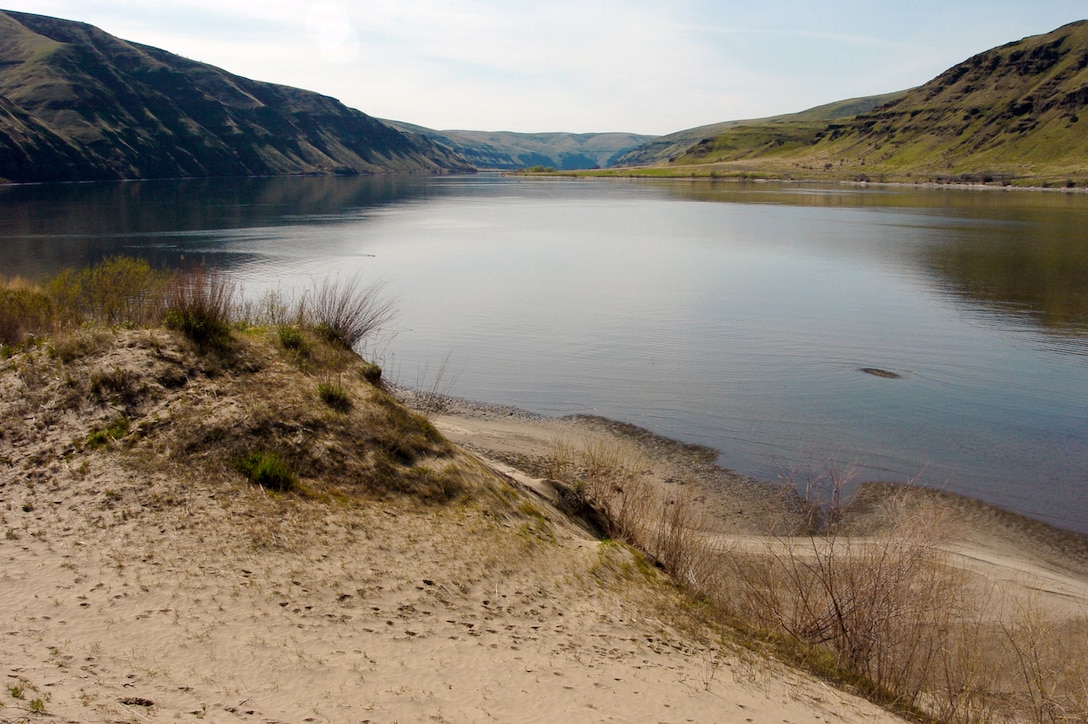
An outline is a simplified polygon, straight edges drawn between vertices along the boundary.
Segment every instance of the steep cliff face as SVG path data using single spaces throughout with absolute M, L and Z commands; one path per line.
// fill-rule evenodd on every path
M 85 24 L 20 13 L 0 12 L 0 178 L 12 181 L 62 181 L 136 178 L 337 173 L 440 172 L 471 170 L 463 157 L 416 134 L 402 133 L 331 98 L 303 90 L 250 80 L 158 49 L 123 41 Z

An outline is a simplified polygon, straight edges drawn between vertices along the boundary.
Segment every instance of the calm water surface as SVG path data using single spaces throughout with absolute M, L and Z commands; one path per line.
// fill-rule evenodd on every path
M 510 179 L 485 175 L 447 178 L 307 178 L 0 187 L 0 273 L 37 277 L 119 252 L 169 265 L 204 261 L 231 270 L 252 297 L 269 288 L 297 289 L 327 275 L 360 273 L 365 280 L 384 280 L 399 309 L 395 334 L 368 349 L 401 384 L 429 386 L 448 356 L 444 385 L 454 394 L 518 406 L 548 414 L 596 413 L 721 450 L 721 464 L 756 477 L 773 478 L 782 470 L 834 464 L 857 467 L 861 478 L 919 482 L 975 497 L 1088 533 L 1088 197 L 1081 195 L 659 182 Z M 865 374 L 862 367 L 893 371 L 899 380 Z

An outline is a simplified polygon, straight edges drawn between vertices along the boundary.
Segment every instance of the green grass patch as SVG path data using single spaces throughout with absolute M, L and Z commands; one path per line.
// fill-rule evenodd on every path
M 284 349 L 295 353 L 302 357 L 308 356 L 309 350 L 309 345 L 301 329 L 293 326 L 282 326 L 277 329 L 277 338 L 279 343 Z
M 90 434 L 85 442 L 85 446 L 92 449 L 96 449 L 106 445 L 113 440 L 117 440 L 123 437 L 128 433 L 130 424 L 128 419 L 123 416 L 118 416 L 109 422 L 106 427 L 95 431 Z
M 360 373 L 364 380 L 373 385 L 377 385 L 380 383 L 382 375 L 382 368 L 375 363 L 363 361 L 361 366 Z
M 340 384 L 329 382 L 324 382 L 318 384 L 318 394 L 322 401 L 331 408 L 342 413 L 346 413 L 350 411 L 352 406 L 351 400 L 346 390 Z
M 280 492 L 286 492 L 298 488 L 298 481 L 297 477 L 275 452 L 262 451 L 250 454 L 238 461 L 236 465 L 237 469 L 252 482 L 264 488 Z

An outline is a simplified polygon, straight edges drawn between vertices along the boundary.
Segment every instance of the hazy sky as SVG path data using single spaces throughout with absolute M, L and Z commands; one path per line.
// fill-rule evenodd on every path
M 556 0 L 363 0 L 315 2 L 279 0 L 3 0 L 3 8 L 89 22 L 114 35 L 167 50 L 251 78 L 301 87 L 327 94 L 369 114 L 441 129 L 667 133 L 709 123 L 792 112 L 831 101 L 910 88 L 980 51 L 1088 17 L 1085 0 L 881 0 L 816 2 L 811 0 Z

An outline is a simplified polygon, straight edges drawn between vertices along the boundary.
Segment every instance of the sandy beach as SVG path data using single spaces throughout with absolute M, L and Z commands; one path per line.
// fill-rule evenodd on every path
M 93 450 L 79 442 L 114 413 L 108 404 L 77 414 L 50 407 L 44 395 L 65 381 L 32 377 L 30 362 L 18 359 L 0 380 L 0 528 L 0 614 L 0 721 L 133 722 L 156 721 L 355 722 L 892 722 L 899 718 L 861 698 L 752 650 L 707 618 L 661 572 L 624 547 L 596 537 L 556 508 L 555 487 L 541 471 L 559 446 L 618 439 L 643 451 L 653 485 L 690 495 L 708 513 L 706 535 L 749 540 L 792 514 L 770 487 L 715 468 L 707 451 L 655 438 L 624 426 L 589 418 L 552 420 L 493 406 L 447 400 L 429 419 L 458 448 L 458 463 L 478 470 L 500 504 L 431 505 L 400 496 L 347 501 L 331 495 L 275 495 L 236 476 L 213 480 L 201 472 L 200 456 L 179 456 L 166 432 L 191 407 L 228 430 L 253 417 L 254 407 L 236 396 L 226 375 L 187 370 L 186 384 L 155 386 L 131 412 L 138 435 Z M 980 577 L 1037 592 L 1052 610 L 1075 615 L 1088 607 L 1088 559 L 1083 538 L 1045 529 L 969 501 L 938 495 L 954 528 L 948 550 Z M 97 369 L 129 369 L 167 381 L 183 350 L 167 335 L 131 333 L 87 361 Z M 252 366 L 267 389 L 294 373 L 287 363 L 258 348 Z M 882 491 L 871 489 L 855 525 L 880 526 Z M 294 427 L 284 436 L 310 434 Z

